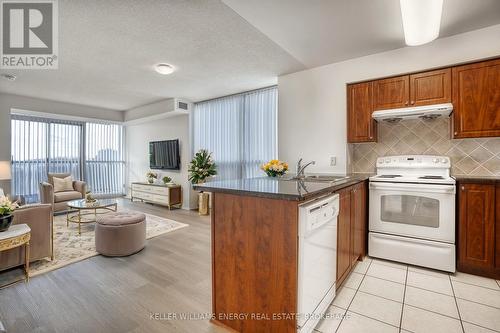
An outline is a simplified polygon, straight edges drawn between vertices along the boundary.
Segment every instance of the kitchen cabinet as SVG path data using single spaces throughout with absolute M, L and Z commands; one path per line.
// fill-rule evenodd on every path
M 500 59 L 485 61 L 466 65 L 453 67 L 452 74 L 452 98 L 454 107 L 452 124 L 453 126 L 453 138 L 488 137 L 500 136 Z
M 363 258 L 366 254 L 367 230 L 367 199 L 366 182 L 362 182 L 346 188 L 339 191 L 339 202 L 340 208 L 338 220 L 337 257 L 337 289 L 342 283 L 354 267 L 358 259 Z
M 383 79 L 373 81 L 373 110 L 379 110 L 408 107 L 409 102 L 409 76 L 407 75 Z
M 373 110 L 372 105 L 372 96 L 373 88 L 372 82 L 365 82 L 347 86 L 348 119 L 348 142 L 354 143 L 365 142 L 376 142 L 377 138 L 377 129 L 375 120 L 372 119 L 372 114 Z
M 420 73 L 410 75 L 409 80 L 410 87 L 409 106 L 422 106 L 427 105 L 449 103 L 451 100 L 451 68 L 442 69 Z
M 359 258 L 363 258 L 366 254 L 367 232 L 367 196 L 366 183 L 362 182 L 353 186 L 351 192 L 351 265 L 354 265 Z
M 500 219 L 499 204 L 500 198 L 499 185 L 484 183 L 471 183 L 458 181 L 458 190 L 458 251 L 457 270 L 464 272 L 500 279 L 500 236 L 498 233 L 500 226 L 499 217 Z
M 351 267 L 351 189 L 347 188 L 339 191 L 339 212 L 337 234 L 338 232 L 337 241 L 337 289 L 348 275 Z

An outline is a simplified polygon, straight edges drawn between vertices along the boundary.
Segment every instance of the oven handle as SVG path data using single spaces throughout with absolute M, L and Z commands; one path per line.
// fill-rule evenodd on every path
M 433 185 L 426 184 L 404 183 L 390 183 L 374 182 L 370 182 L 369 185 L 370 189 L 379 190 L 402 190 L 412 192 L 435 193 L 455 194 L 456 190 L 454 185 L 450 185 L 432 184 Z

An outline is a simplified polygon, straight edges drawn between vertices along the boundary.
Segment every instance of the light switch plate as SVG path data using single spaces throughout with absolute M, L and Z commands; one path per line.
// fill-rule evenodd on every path
M 330 157 L 330 166 L 336 166 L 336 158 L 337 157 L 334 156 Z

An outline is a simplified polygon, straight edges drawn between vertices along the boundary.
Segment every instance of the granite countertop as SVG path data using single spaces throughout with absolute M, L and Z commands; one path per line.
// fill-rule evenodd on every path
M 500 184 L 500 176 L 479 176 L 459 175 L 454 175 L 453 177 L 455 178 L 457 182 L 468 183 L 475 183 Z
M 290 180 L 291 176 L 283 178 L 274 178 L 266 177 L 215 181 L 194 185 L 194 190 L 254 196 L 276 199 L 302 201 L 324 194 L 336 191 L 368 179 L 371 174 L 361 174 L 355 173 L 353 174 L 341 175 L 349 178 L 333 182 L 322 182 Z

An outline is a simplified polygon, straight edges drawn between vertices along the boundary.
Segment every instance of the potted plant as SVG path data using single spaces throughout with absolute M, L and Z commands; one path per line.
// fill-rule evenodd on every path
M 212 158 L 212 154 L 204 149 L 200 149 L 195 155 L 189 166 L 188 173 L 189 171 L 189 180 L 192 184 L 196 184 L 204 182 L 208 177 L 217 175 L 216 166 Z M 203 193 L 203 190 L 199 194 L 199 215 L 208 215 L 208 199 L 209 197 L 208 193 Z
M 288 170 L 288 164 L 279 160 L 274 159 L 265 164 L 262 165 L 261 168 L 269 177 L 280 177 L 284 175 Z
M 162 178 L 162 180 L 165 185 L 171 183 L 172 179 L 171 177 L 165 176 Z
M 16 202 L 12 202 L 8 197 L 4 196 L 0 196 L 0 232 L 6 231 L 10 226 L 12 222 L 13 218 L 13 212 L 18 206 Z
M 148 171 L 146 174 L 146 176 L 148 183 L 153 184 L 156 179 L 157 179 L 158 175 L 155 173 L 151 171 Z

